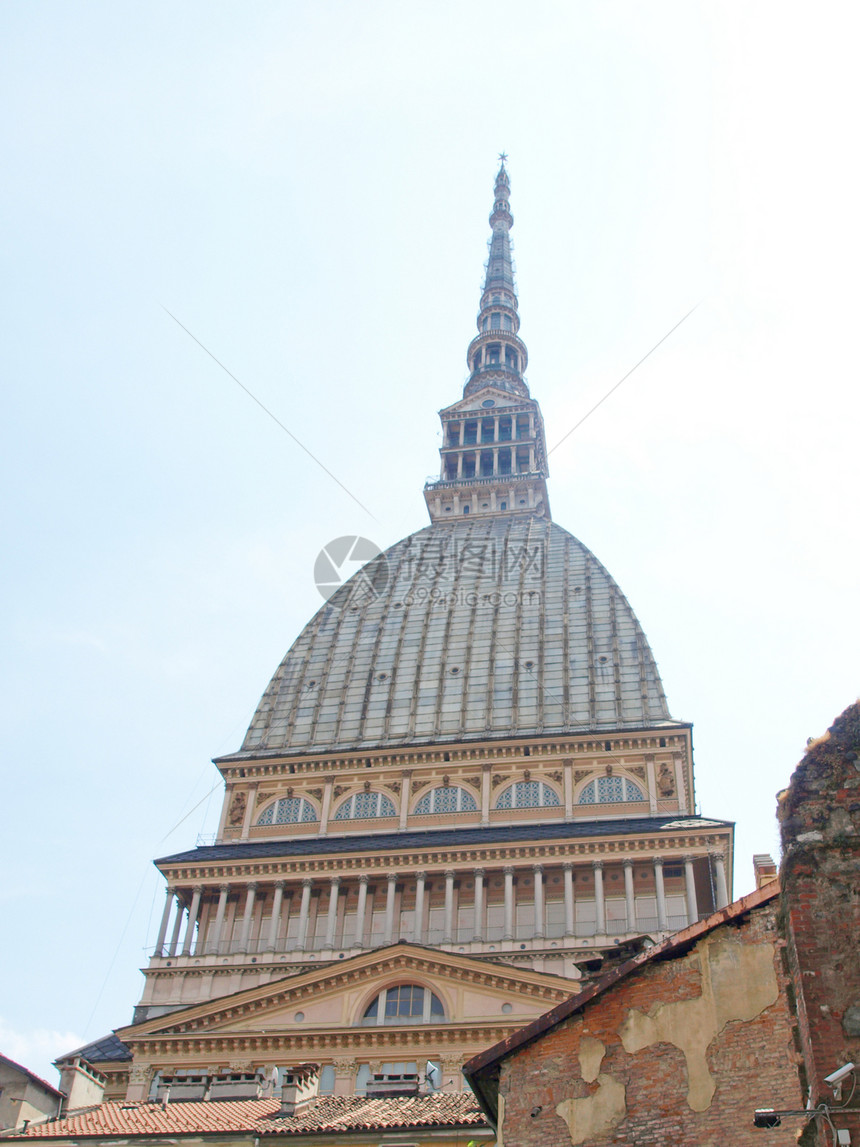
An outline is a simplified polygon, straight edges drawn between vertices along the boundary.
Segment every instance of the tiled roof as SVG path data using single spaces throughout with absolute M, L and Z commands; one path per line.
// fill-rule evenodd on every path
M 61 1096 L 63 1093 L 54 1086 L 24 1066 L 4 1055 L 0 1054 L 0 1061 L 20 1072 L 36 1085 L 55 1096 Z
M 312 1100 L 292 1118 L 278 1118 L 279 1099 L 209 1102 L 141 1103 L 109 1102 L 85 1112 L 63 1119 L 31 1126 L 21 1138 L 74 1138 L 147 1135 L 181 1136 L 227 1132 L 248 1132 L 256 1135 L 289 1135 L 342 1131 L 347 1132 L 430 1127 L 483 1127 L 486 1122 L 473 1096 L 467 1092 L 414 1097 L 367 1098 L 362 1096 L 323 1096 Z
M 277 670 L 259 704 L 236 760 L 271 752 L 326 752 L 365 748 L 648 727 L 672 723 L 656 664 L 644 633 L 622 591 L 586 546 L 556 524 L 528 514 L 436 523 L 396 543 L 337 590 L 302 631 Z
M 132 1060 L 132 1052 L 115 1034 L 111 1033 L 82 1047 L 58 1057 L 57 1063 L 62 1062 L 77 1056 L 94 1065 L 101 1063 L 127 1061 Z
M 353 852 L 407 851 L 424 848 L 473 846 L 497 842 L 514 842 L 538 838 L 543 842 L 550 840 L 668 832 L 689 829 L 696 831 L 727 826 L 732 822 L 675 814 L 661 817 L 633 817 L 565 823 L 539 823 L 406 832 L 361 836 L 356 835 L 332 836 L 207 846 L 161 858 L 156 864 L 197 863 L 226 860 Z

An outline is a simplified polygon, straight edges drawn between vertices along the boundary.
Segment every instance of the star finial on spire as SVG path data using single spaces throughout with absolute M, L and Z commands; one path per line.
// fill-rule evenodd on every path
M 508 157 L 507 153 L 501 152 L 503 153 L 499 153 L 498 159 L 503 165 L 507 161 Z

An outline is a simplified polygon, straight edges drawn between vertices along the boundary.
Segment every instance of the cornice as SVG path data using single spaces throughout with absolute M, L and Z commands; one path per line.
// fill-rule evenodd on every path
M 131 1039 L 128 1044 L 136 1060 L 150 1063 L 157 1057 L 172 1056 L 209 1055 L 240 1052 L 260 1054 L 294 1052 L 307 1056 L 317 1052 L 358 1051 L 371 1051 L 375 1048 L 433 1049 L 456 1048 L 464 1051 L 475 1047 L 484 1048 L 510 1036 L 522 1026 L 522 1021 L 488 1022 L 469 1024 L 460 1022 L 443 1025 L 390 1026 L 292 1030 L 280 1032 L 250 1033 L 223 1032 L 183 1036 L 159 1035 Z
M 290 754 L 277 750 L 230 754 L 212 759 L 227 780 L 236 780 L 272 776 L 333 772 L 366 767 L 369 760 L 375 768 L 406 768 L 489 761 L 518 761 L 581 755 L 681 749 L 689 744 L 690 723 L 670 721 L 663 724 L 626 730 L 622 733 L 609 729 L 604 736 L 598 729 L 582 737 L 554 738 L 541 742 L 538 738 L 520 737 L 515 739 L 451 743 L 438 742 L 424 747 L 406 748 L 370 748 L 332 756 L 317 754 Z
M 530 862 L 552 860 L 580 860 L 585 863 L 598 859 L 622 861 L 625 857 L 647 859 L 652 855 L 661 855 L 667 860 L 691 851 L 704 853 L 731 839 L 732 826 L 726 825 L 696 831 L 652 833 L 638 837 L 627 834 L 613 838 L 611 834 L 589 837 L 584 839 L 502 843 L 414 849 L 396 855 L 398 861 L 394 865 L 391 852 L 375 854 L 367 851 L 331 854 L 324 853 L 284 858 L 271 857 L 170 864 L 159 861 L 158 867 L 173 884 L 217 880 L 233 877 L 239 881 L 254 877 L 267 878 L 340 875 L 344 876 L 374 873 L 387 874 L 394 867 L 404 876 L 413 870 L 476 867 L 501 867 L 515 861 Z M 677 819 L 687 819 L 680 813 Z

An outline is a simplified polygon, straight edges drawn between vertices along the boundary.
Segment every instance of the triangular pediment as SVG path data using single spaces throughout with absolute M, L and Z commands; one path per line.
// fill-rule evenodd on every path
M 530 400 L 512 394 L 500 388 L 489 386 L 439 411 L 441 416 L 457 414 L 491 414 L 500 412 L 505 408 L 515 407 L 520 408 L 532 405 Z M 484 403 L 491 400 L 495 405 L 485 408 Z
M 403 942 L 215 999 L 118 1030 L 119 1037 L 125 1041 L 158 1038 L 288 1032 L 324 1028 L 351 1028 L 359 1025 L 366 1007 L 385 987 L 412 982 L 433 992 L 443 1004 L 446 1022 L 490 1022 L 509 1015 L 524 1023 L 568 997 L 576 986 L 574 981 Z

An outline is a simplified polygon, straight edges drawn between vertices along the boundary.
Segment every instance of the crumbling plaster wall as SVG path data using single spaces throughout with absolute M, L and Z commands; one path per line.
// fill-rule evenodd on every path
M 783 960 L 776 924 L 776 901 L 755 908 L 741 920 L 719 926 L 684 955 L 646 965 L 596 997 L 578 1013 L 503 1062 L 500 1083 L 500 1141 L 507 1147 L 568 1146 L 675 1144 L 703 1145 L 746 1144 L 771 1147 L 793 1144 L 803 1120 L 786 1120 L 780 1129 L 763 1133 L 752 1126 L 756 1107 L 798 1108 L 800 1098 Z

